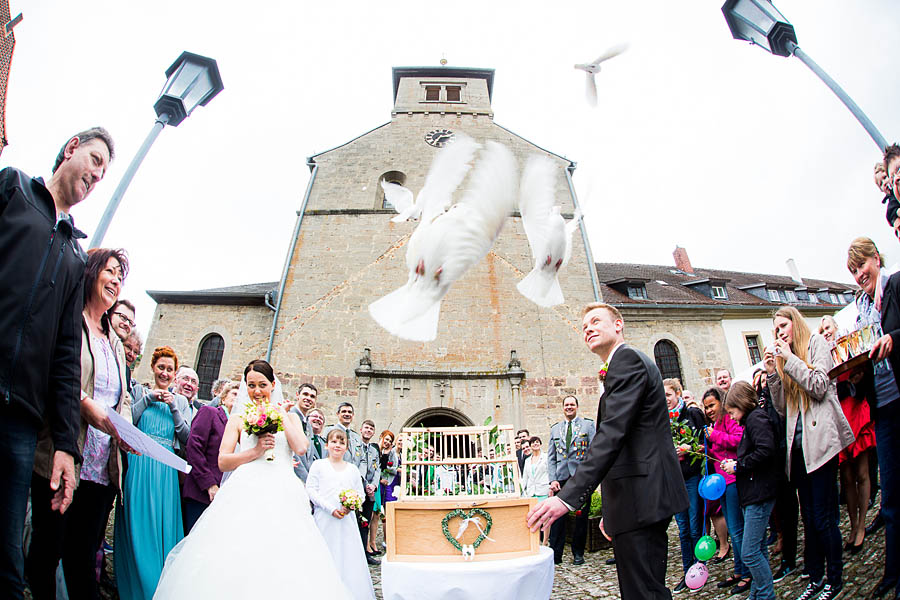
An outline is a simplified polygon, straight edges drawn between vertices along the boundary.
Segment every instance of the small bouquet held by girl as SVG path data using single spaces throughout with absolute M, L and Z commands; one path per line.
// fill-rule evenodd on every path
M 355 489 L 345 489 L 339 493 L 339 500 L 342 506 L 346 508 L 351 512 L 361 511 L 363 503 L 363 498 Z
M 267 401 L 260 404 L 253 402 L 248 403 L 242 416 L 244 431 L 249 434 L 259 436 L 270 433 L 273 434 L 284 430 L 283 416 L 282 412 L 276 404 Z M 275 453 L 274 449 L 268 449 L 265 454 L 265 460 L 270 462 L 275 460 Z

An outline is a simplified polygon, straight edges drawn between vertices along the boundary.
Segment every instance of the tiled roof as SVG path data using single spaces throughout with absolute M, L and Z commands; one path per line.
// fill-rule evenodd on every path
M 694 268 L 692 274 L 677 270 L 674 266 L 621 263 L 597 263 L 596 267 L 603 300 L 611 304 L 654 305 L 662 304 L 671 305 L 748 306 L 766 307 L 784 305 L 784 301 L 773 302 L 750 293 L 746 288 L 757 286 L 770 289 L 801 290 L 805 287 L 812 293 L 826 290 L 840 293 L 856 291 L 857 287 L 843 283 L 818 279 L 803 279 L 803 285 L 797 284 L 790 276 L 774 275 L 710 269 Z M 617 289 L 607 284 L 621 280 L 645 281 L 647 299 L 629 297 L 621 285 L 613 284 Z M 686 285 L 692 282 L 702 282 L 709 279 L 714 286 L 724 283 L 728 298 L 724 300 L 713 299 L 696 286 Z M 796 304 L 812 306 L 843 306 L 820 300 L 816 304 L 798 299 Z
M 264 305 L 266 294 L 277 289 L 279 282 L 265 282 L 200 290 L 184 291 L 170 291 L 148 290 L 147 294 L 158 303 L 195 304 L 253 305 Z

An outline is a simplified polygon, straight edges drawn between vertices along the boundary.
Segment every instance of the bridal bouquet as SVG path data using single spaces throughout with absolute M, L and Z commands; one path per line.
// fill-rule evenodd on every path
M 362 508 L 363 502 L 362 496 L 354 489 L 347 489 L 339 492 L 339 498 L 341 505 L 351 511 L 358 511 Z
M 249 434 L 260 436 L 269 433 L 273 434 L 283 430 L 284 426 L 282 417 L 274 404 L 267 402 L 260 404 L 250 402 L 246 407 L 243 416 L 244 430 Z M 275 457 L 274 449 L 268 449 L 265 454 L 266 461 L 274 461 Z

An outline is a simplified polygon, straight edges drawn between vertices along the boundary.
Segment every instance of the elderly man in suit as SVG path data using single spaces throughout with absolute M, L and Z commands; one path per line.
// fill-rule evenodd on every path
M 309 444 L 307 452 L 301 456 L 295 456 L 294 473 L 305 483 L 307 479 L 308 473 L 313 461 L 323 458 L 327 455 L 326 441 L 323 434 L 325 419 L 323 411 L 317 408 L 311 408 L 306 415 L 310 427 Z M 292 407 L 291 412 L 298 410 L 297 407 Z
M 566 483 L 575 473 L 579 465 L 584 461 L 587 451 L 595 434 L 595 425 L 592 420 L 577 415 L 579 403 L 577 397 L 569 395 L 563 399 L 564 420 L 552 426 L 547 451 L 547 465 L 551 496 L 557 494 Z M 586 506 L 578 504 L 572 540 L 573 564 L 578 565 L 584 564 L 584 553 L 586 544 L 590 493 Z M 561 564 L 566 538 L 566 519 L 561 519 L 552 524 L 548 543 L 553 550 L 555 563 Z
M 606 374 L 595 436 L 584 461 L 559 493 L 536 506 L 528 515 L 528 525 L 534 530 L 547 528 L 574 507 L 583 505 L 599 481 L 603 500 L 603 516 L 601 526 L 614 543 L 619 585 L 623 600 L 670 600 L 672 596 L 665 584 L 667 553 L 667 528 L 672 516 L 689 506 L 671 436 L 661 375 L 652 360 L 624 343 L 624 321 L 617 308 L 601 303 L 586 305 L 583 314 L 583 338 L 589 350 L 601 358 Z

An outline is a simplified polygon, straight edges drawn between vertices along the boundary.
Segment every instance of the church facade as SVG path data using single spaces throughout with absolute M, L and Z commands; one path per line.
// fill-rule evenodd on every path
M 572 258 L 559 277 L 567 303 L 547 310 L 521 296 L 515 286 L 532 267 L 532 257 L 519 215 L 511 215 L 489 254 L 454 285 L 443 301 L 437 340 L 426 344 L 401 340 L 381 329 L 368 315 L 368 304 L 406 283 L 405 247 L 417 222 L 391 223 L 395 211 L 385 203 L 380 182 L 387 179 L 419 192 L 435 153 L 462 132 L 480 142 L 493 140 L 509 146 L 521 165 L 532 153 L 548 156 L 558 168 L 556 199 L 567 218 L 579 207 L 571 182 L 575 164 L 524 139 L 495 123 L 491 107 L 493 70 L 449 67 L 393 68 L 393 108 L 390 121 L 340 146 L 307 159 L 312 177 L 298 207 L 281 281 L 196 291 L 149 291 L 157 306 L 144 350 L 147 357 L 156 346 L 170 344 L 185 363 L 195 367 L 201 379 L 200 398 L 209 398 L 209 386 L 216 377 L 238 378 L 251 359 L 268 358 L 290 395 L 300 383 L 310 381 L 319 389 L 319 403 L 333 423 L 338 403 L 349 400 L 356 409 L 356 423 L 371 417 L 379 430 L 422 425 L 467 425 L 483 423 L 487 417 L 544 435 L 562 416 L 562 398 L 571 393 L 579 398 L 582 415 L 595 417 L 600 393 L 597 377 L 600 360 L 587 352 L 582 341 L 580 312 L 583 305 L 598 298 L 620 308 L 626 320 L 626 341 L 655 360 L 664 376 L 677 376 L 699 397 L 722 367 L 737 373 L 750 370 L 772 339 L 772 314 L 777 307 L 789 303 L 801 310 L 815 330 L 820 316 L 834 313 L 853 300 L 853 286 L 817 279 L 693 268 L 684 249 L 676 248 L 673 266 L 594 262 L 583 224 L 573 236 Z M 150 381 L 149 361 L 144 361 L 135 374 L 140 381 Z
M 145 349 L 168 343 L 200 373 L 204 393 L 215 376 L 238 378 L 248 360 L 268 357 L 289 394 L 306 380 L 318 386 L 320 403 L 333 420 L 337 404 L 345 399 L 356 406 L 356 422 L 371 417 L 379 429 L 421 425 L 480 425 L 487 417 L 544 433 L 561 415 L 561 399 L 575 393 L 586 415 L 595 415 L 599 394 L 596 373 L 600 362 L 585 350 L 581 336 L 580 307 L 599 298 L 599 285 L 583 223 L 573 237 L 572 258 L 559 277 L 567 303 L 549 309 L 538 307 L 522 296 L 515 287 L 534 263 L 519 214 L 510 216 L 490 253 L 451 288 L 443 302 L 437 340 L 426 344 L 401 340 L 381 329 L 368 314 L 367 305 L 406 282 L 405 247 L 417 222 L 391 223 L 395 211 L 385 203 L 380 181 L 397 182 L 418 193 L 435 153 L 461 132 L 482 143 L 490 139 L 508 146 L 522 166 L 530 154 L 548 155 L 558 169 L 556 200 L 568 218 L 579 208 L 570 179 L 576 164 L 562 156 L 543 149 L 495 123 L 492 110 L 493 70 L 450 67 L 393 68 L 393 108 L 390 121 L 340 146 L 307 159 L 312 177 L 300 204 L 282 278 L 279 282 L 188 292 L 150 291 L 158 304 Z M 147 360 L 136 372 L 142 382 L 150 377 Z

